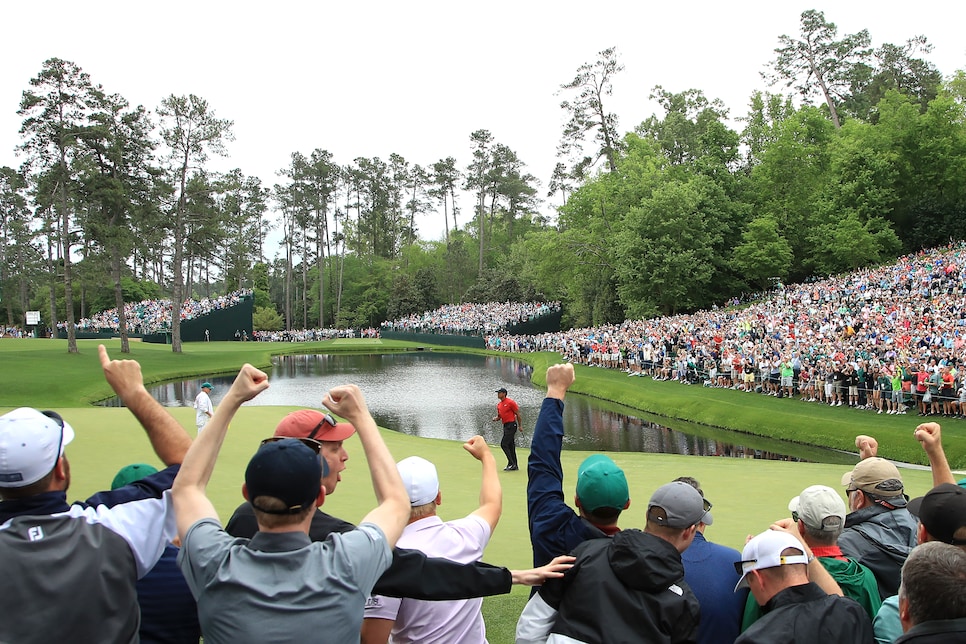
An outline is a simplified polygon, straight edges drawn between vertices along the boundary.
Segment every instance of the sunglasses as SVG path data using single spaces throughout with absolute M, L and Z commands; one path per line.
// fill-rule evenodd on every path
M 320 441 L 310 438 L 298 438 L 279 436 L 272 436 L 261 441 L 261 445 L 268 444 L 285 440 L 296 440 L 308 447 L 316 454 L 320 454 L 322 446 Z
M 337 424 L 334 418 L 331 414 L 325 413 L 319 423 L 314 427 L 307 437 L 309 439 L 314 439 L 317 434 L 324 424 L 328 424 L 334 428 Z
M 51 467 L 51 471 L 56 466 L 58 461 L 63 454 L 64 446 L 63 442 L 64 436 L 64 422 L 62 417 L 56 412 L 49 410 L 42 410 L 40 413 L 56 422 L 60 429 L 60 438 L 58 442 L 58 450 L 53 464 Z

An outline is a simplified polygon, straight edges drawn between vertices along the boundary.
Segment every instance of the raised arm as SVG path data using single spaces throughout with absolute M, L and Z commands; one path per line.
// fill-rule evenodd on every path
M 410 515 L 410 506 L 408 497 L 395 464 L 366 405 L 362 392 L 355 384 L 332 388 L 323 398 L 323 405 L 332 412 L 344 418 L 354 425 L 364 449 L 378 506 L 364 517 L 363 522 L 369 522 L 381 527 L 390 547 L 394 546 L 406 524 Z
M 502 490 L 497 471 L 496 462 L 490 450 L 482 436 L 476 435 L 464 444 L 463 448 L 482 464 L 482 479 L 479 506 L 472 514 L 479 516 L 489 524 L 492 533 L 495 529 L 502 513 Z
M 914 433 L 914 437 L 918 440 L 926 454 L 932 471 L 934 487 L 944 483 L 956 483 L 943 449 L 941 439 L 941 426 L 937 423 L 929 422 L 918 425 Z
M 242 368 L 211 420 L 189 449 L 172 488 L 172 495 L 179 537 L 183 540 L 192 524 L 203 518 L 218 518 L 213 505 L 206 495 L 206 488 L 230 423 L 241 404 L 253 398 L 269 386 L 267 374 L 246 363 Z
M 98 349 L 100 361 L 106 380 L 131 413 L 135 416 L 146 432 L 154 450 L 163 463 L 168 466 L 182 463 L 188 450 L 192 443 L 192 439 L 178 421 L 159 403 L 149 394 L 144 386 L 140 365 L 136 360 L 110 360 L 105 345 L 99 345 Z

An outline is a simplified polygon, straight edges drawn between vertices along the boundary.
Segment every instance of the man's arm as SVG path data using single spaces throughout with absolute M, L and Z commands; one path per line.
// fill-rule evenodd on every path
M 938 423 L 930 422 L 918 425 L 914 433 L 915 438 L 921 445 L 927 456 L 933 477 L 933 487 L 945 483 L 955 484 L 956 481 L 952 473 L 941 442 L 941 427 Z
M 497 471 L 496 462 L 490 450 L 482 436 L 476 435 L 464 444 L 463 448 L 482 464 L 482 479 L 479 506 L 472 514 L 479 516 L 490 525 L 491 534 L 495 529 L 502 513 L 502 490 Z
M 562 467 L 560 459 L 563 437 L 563 422 L 562 418 L 563 402 L 567 390 L 574 379 L 573 365 L 568 363 L 551 366 L 547 372 L 547 397 L 543 403 L 532 434 L 531 451 L 528 461 L 528 475 L 527 498 L 530 535 L 534 553 L 534 565 L 544 565 L 560 552 L 569 552 L 576 544 L 572 541 L 580 541 L 572 534 L 575 529 L 572 524 L 580 520 L 564 500 Z
M 395 464 L 368 410 L 361 390 L 355 384 L 332 388 L 323 399 L 323 405 L 332 412 L 344 418 L 354 425 L 362 443 L 368 464 L 374 491 L 378 505 L 363 518 L 363 522 L 370 522 L 381 528 L 390 547 L 394 546 L 406 524 L 410 515 L 410 506 L 408 497 Z
M 101 364 L 106 380 L 131 413 L 135 416 L 147 433 L 153 449 L 166 466 L 182 463 L 192 442 L 191 438 L 177 420 L 173 418 L 161 404 L 151 397 L 144 386 L 139 362 L 132 360 L 110 360 L 105 345 L 99 345 L 98 350 Z
M 179 537 L 184 540 L 189 528 L 197 521 L 204 518 L 218 518 L 216 510 L 206 495 L 206 489 L 230 422 L 240 406 L 254 397 L 269 386 L 267 374 L 246 363 L 242 368 L 212 419 L 188 451 L 172 489 L 172 495 Z

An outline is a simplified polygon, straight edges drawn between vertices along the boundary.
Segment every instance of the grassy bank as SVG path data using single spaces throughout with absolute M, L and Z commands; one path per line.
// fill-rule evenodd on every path
M 646 378 L 629 378 L 623 372 L 579 366 L 573 391 L 666 418 L 690 421 L 704 426 L 728 429 L 747 434 L 854 452 L 854 436 L 861 433 L 877 436 L 884 457 L 906 462 L 925 463 L 918 445 L 909 439 L 918 421 L 916 415 L 895 416 L 774 398 L 749 393 L 653 381 Z M 79 354 L 66 354 L 66 341 L 0 339 L 0 364 L 5 375 L 0 398 L 0 406 L 11 407 L 22 405 L 76 408 L 112 394 L 101 376 L 96 351 L 97 341 L 78 341 Z M 108 343 L 112 357 L 128 357 L 139 360 L 147 383 L 232 373 L 245 361 L 260 367 L 269 367 L 272 354 L 311 352 L 387 352 L 413 350 L 421 345 L 406 342 L 375 340 L 334 340 L 314 343 L 248 343 L 222 342 L 186 344 L 181 355 L 171 353 L 169 346 L 132 342 L 132 354 L 121 356 L 118 341 Z M 966 469 L 966 422 L 944 418 L 944 443 L 952 466 Z M 534 383 L 543 386 L 546 367 L 561 360 L 555 353 L 540 353 L 515 356 L 534 365 Z M 435 348 L 455 352 L 482 353 L 468 349 Z
M 0 413 L 21 405 L 58 409 L 78 433 L 67 452 L 72 464 L 71 498 L 82 498 L 107 486 L 119 468 L 133 462 L 158 463 L 137 421 L 124 409 L 92 407 L 87 403 L 111 395 L 100 371 L 95 342 L 79 341 L 80 354 L 68 355 L 64 341 L 2 339 L 0 345 L 3 385 L 0 389 Z M 905 460 L 920 460 L 919 449 L 911 434 L 918 419 L 873 414 L 742 393 L 652 381 L 598 369 L 578 368 L 575 391 L 672 418 L 685 418 L 720 427 L 744 428 L 765 435 L 849 450 L 856 433 L 870 433 L 878 437 L 886 455 Z M 698 477 L 714 507 L 715 524 L 707 530 L 708 539 L 740 549 L 747 535 L 763 530 L 774 520 L 788 514 L 786 502 L 810 484 L 825 484 L 841 490 L 840 477 L 850 467 L 841 465 L 649 454 L 623 452 L 612 455 L 626 471 L 631 490 L 631 506 L 621 519 L 621 527 L 643 527 L 647 499 L 656 487 L 681 475 Z M 132 354 L 122 357 L 116 340 L 108 345 L 112 357 L 138 359 L 148 382 L 235 372 L 243 361 L 268 367 L 271 354 L 297 352 L 384 352 L 415 348 L 408 343 L 346 340 L 307 344 L 212 343 L 186 345 L 184 354 L 174 355 L 167 346 L 132 343 Z M 384 438 L 396 459 L 418 454 L 438 464 L 443 502 L 439 513 L 444 520 L 463 516 L 476 507 L 479 482 L 479 466 L 456 442 L 418 438 L 384 430 Z M 244 467 L 260 441 L 291 408 L 245 406 L 234 418 L 208 492 L 224 521 L 240 501 Z M 486 552 L 485 561 L 515 568 L 528 567 L 531 562 L 526 513 L 526 472 L 500 472 L 504 495 L 504 514 Z M 327 512 L 357 522 L 374 503 L 361 447 L 355 437 L 346 443 L 351 457 L 340 488 L 325 501 Z M 513 628 L 528 595 L 524 588 L 483 602 L 490 643 L 513 642 Z M 953 459 L 961 466 L 966 449 L 958 432 L 964 424 L 950 421 L 944 429 L 945 444 Z M 565 451 L 562 457 L 565 475 L 565 495 L 571 498 L 578 465 L 587 452 Z M 903 470 L 908 493 L 922 495 L 932 486 L 929 472 Z M 552 353 L 520 356 L 534 366 L 534 382 L 542 384 L 546 366 L 559 360 Z M 170 408 L 172 415 L 193 432 L 193 409 Z

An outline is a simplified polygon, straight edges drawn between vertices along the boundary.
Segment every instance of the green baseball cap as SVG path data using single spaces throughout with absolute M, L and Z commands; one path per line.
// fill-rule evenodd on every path
M 602 508 L 610 508 L 623 511 L 629 500 L 629 494 L 627 482 L 623 470 L 608 456 L 601 454 L 594 454 L 585 459 L 578 468 L 578 475 L 576 489 L 576 494 L 581 503 L 581 507 L 587 512 L 593 513 Z
M 156 468 L 148 464 L 141 463 L 137 464 L 131 464 L 121 468 L 113 480 L 110 489 L 115 490 L 119 488 L 130 484 L 143 478 L 158 472 Z
M 201 388 L 204 388 L 213 389 L 212 385 L 208 382 L 204 382 L 203 384 L 202 382 Z

